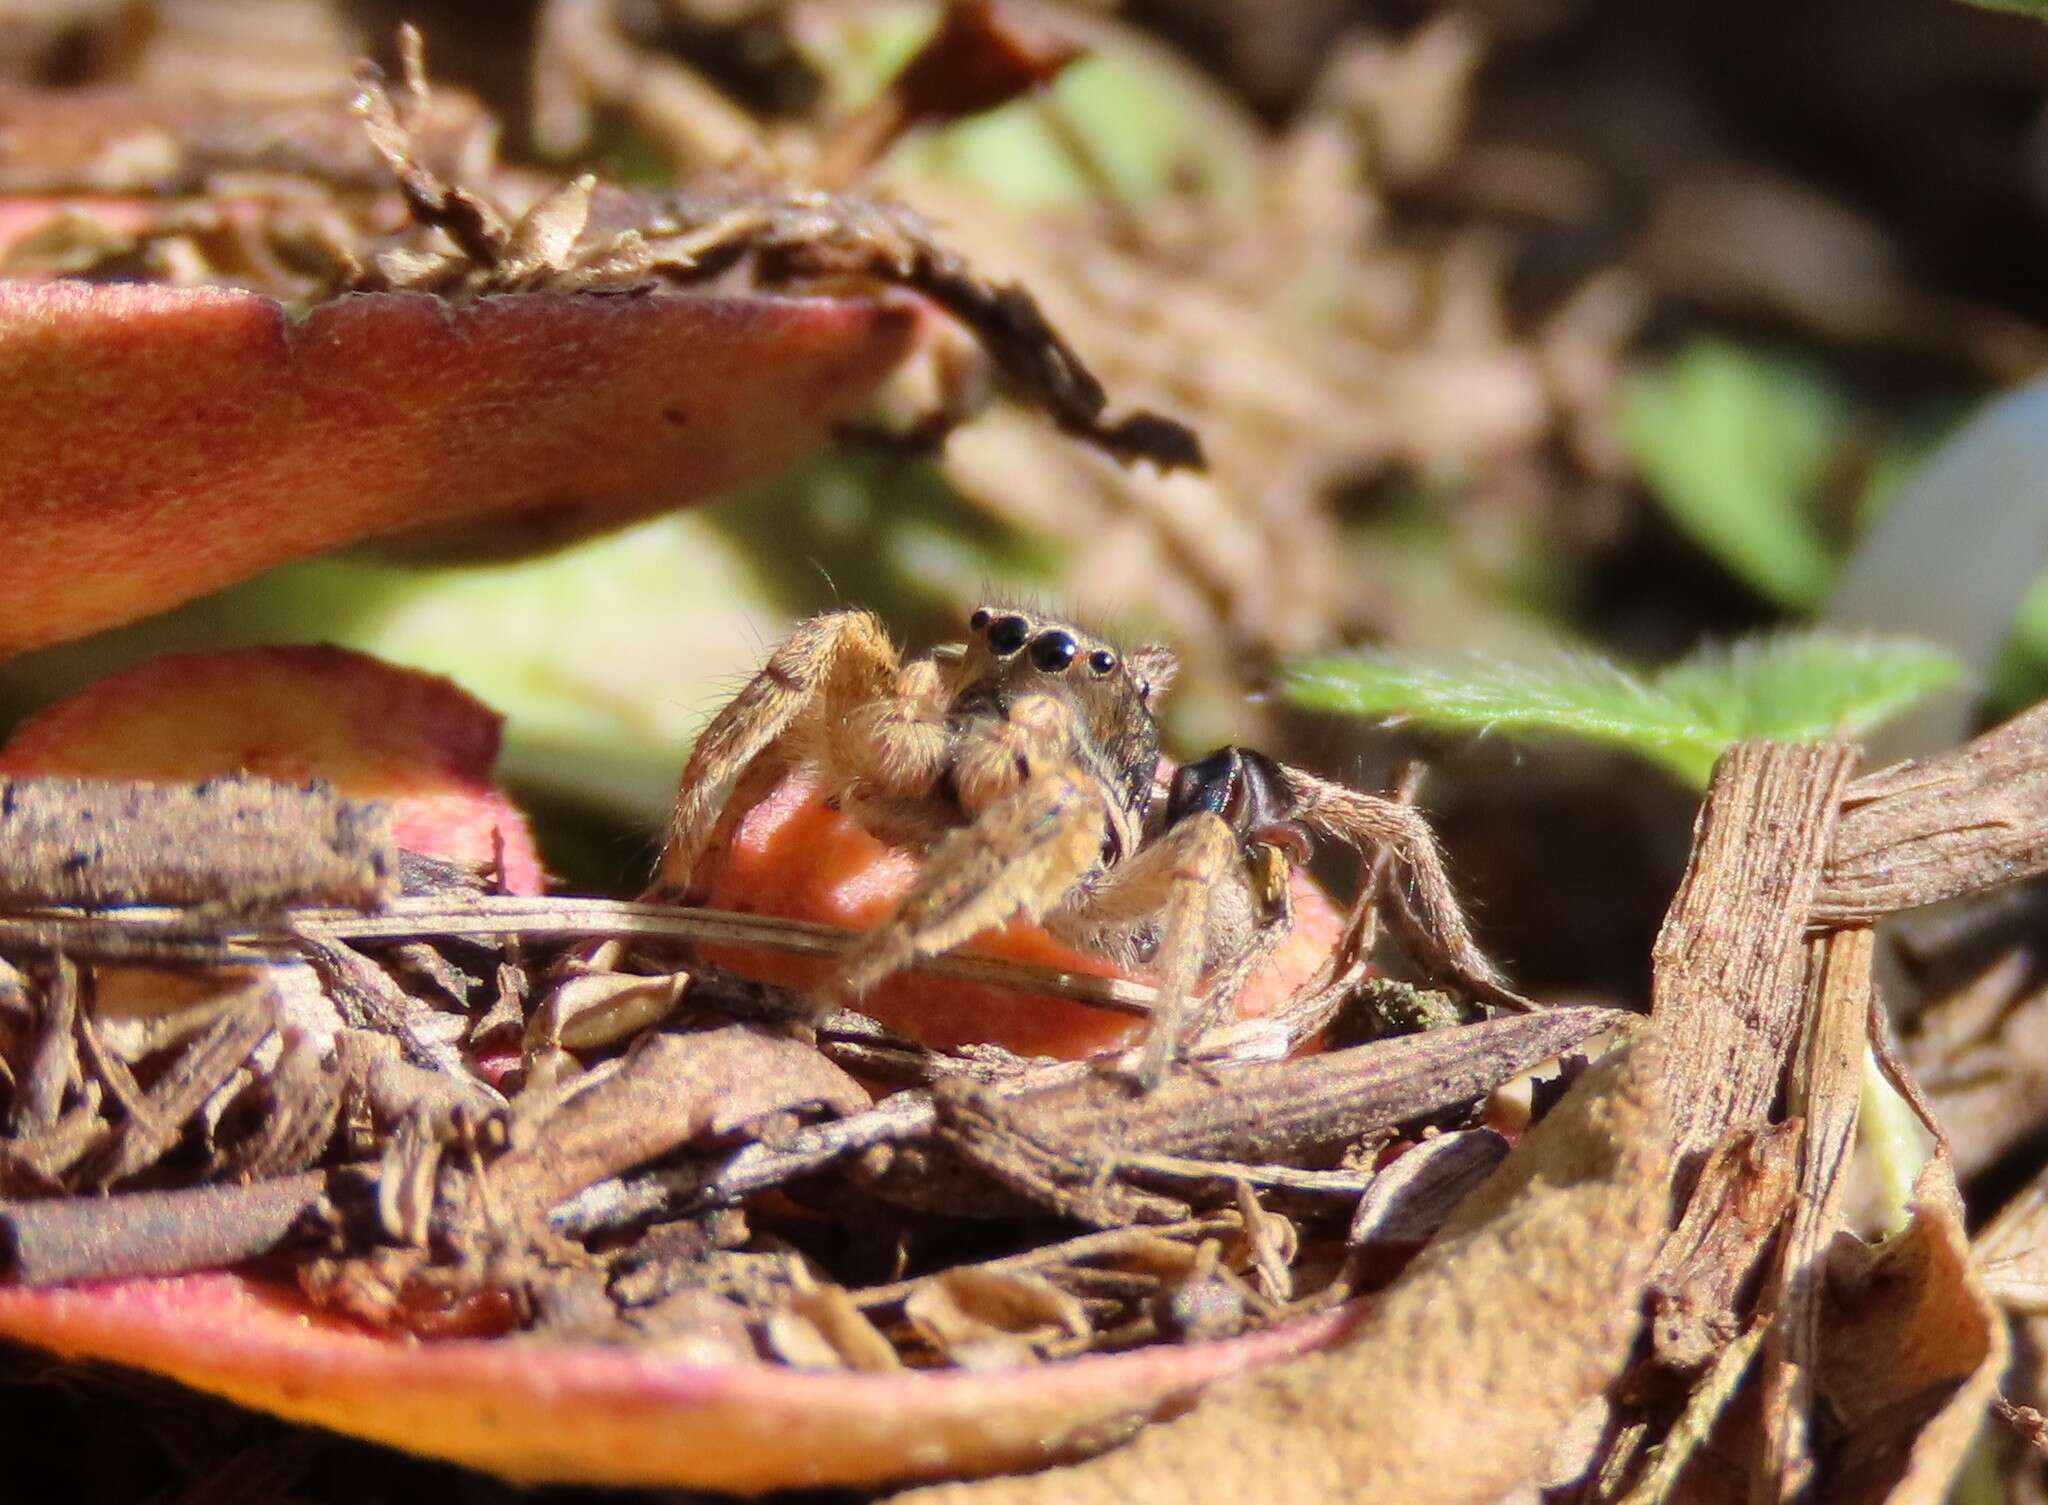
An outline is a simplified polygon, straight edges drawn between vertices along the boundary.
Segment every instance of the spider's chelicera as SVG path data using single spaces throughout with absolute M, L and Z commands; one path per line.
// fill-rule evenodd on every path
M 1165 789 L 1153 697 L 1172 680 L 1174 655 L 1154 644 L 1123 652 L 1074 626 L 1011 607 L 983 606 L 970 616 L 968 640 L 903 662 L 877 617 L 862 611 L 829 612 L 799 625 L 703 733 L 684 771 L 654 893 L 680 901 L 698 897 L 705 858 L 728 843 L 737 821 L 788 773 L 808 769 L 826 796 L 881 840 L 927 853 L 918 879 L 891 917 L 849 952 L 819 1000 L 822 1008 L 853 1000 L 918 957 L 945 952 L 1020 915 L 1041 922 L 1059 938 L 1128 967 L 1149 962 L 1159 982 L 1159 1003 L 1139 1074 L 1155 1083 L 1183 1044 L 1218 1016 L 1291 924 L 1287 875 L 1309 855 L 1312 833 L 1389 847 L 1409 872 L 1420 925 L 1444 970 L 1490 993 L 1498 984 L 1456 910 L 1431 831 L 1412 808 L 1353 790 L 1242 748 L 1228 748 L 1177 769 Z

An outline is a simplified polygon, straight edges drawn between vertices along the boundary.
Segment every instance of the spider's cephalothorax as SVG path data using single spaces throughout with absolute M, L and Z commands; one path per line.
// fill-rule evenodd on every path
M 1494 976 L 1463 927 L 1428 828 L 1414 811 L 1232 747 L 1178 770 L 1166 799 L 1154 799 L 1162 764 L 1152 702 L 1174 673 L 1173 654 L 1155 645 L 1124 652 L 1074 626 L 1015 608 L 988 606 L 971 615 L 968 639 L 904 663 L 872 614 L 832 612 L 801 624 L 702 735 L 684 773 L 654 895 L 672 899 L 695 898 L 701 866 L 748 809 L 791 770 L 807 769 L 837 804 L 881 839 L 927 852 L 919 879 L 892 916 L 846 955 L 821 1005 L 857 997 L 916 958 L 946 951 L 1019 915 L 1044 922 L 1058 937 L 1126 964 L 1147 960 L 1159 978 L 1160 1003 L 1143 1070 L 1155 1079 L 1190 1028 L 1219 1011 L 1290 924 L 1286 878 L 1317 830 L 1354 845 L 1387 844 L 1410 871 L 1423 925 L 1453 972 L 1491 988 Z

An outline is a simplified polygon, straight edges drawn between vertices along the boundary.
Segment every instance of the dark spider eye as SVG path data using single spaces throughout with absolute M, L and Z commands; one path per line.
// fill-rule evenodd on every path
M 1016 652 L 1022 647 L 1029 634 L 1029 626 L 1023 618 L 1018 616 L 1006 616 L 995 620 L 988 629 L 987 640 L 991 649 L 1000 656 L 1007 656 Z
M 991 613 L 986 607 L 975 610 L 969 619 L 970 631 L 979 632 L 987 625 L 991 618 Z
M 1116 667 L 1116 659 L 1114 654 L 1104 649 L 1099 649 L 1090 654 L 1088 662 L 1090 670 L 1097 676 L 1106 676 Z
M 1063 631 L 1054 630 L 1041 634 L 1032 644 L 1032 661 L 1037 668 L 1048 673 L 1060 672 L 1067 668 L 1078 654 L 1080 647 L 1071 635 Z

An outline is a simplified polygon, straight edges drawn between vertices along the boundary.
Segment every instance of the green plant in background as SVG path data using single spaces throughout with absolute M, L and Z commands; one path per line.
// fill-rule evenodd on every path
M 1814 502 L 1852 413 L 1845 396 L 1811 369 L 1717 340 L 1690 343 L 1665 366 L 1639 374 L 1627 388 L 1620 415 L 1624 441 L 1653 497 L 1688 536 L 1774 604 L 1804 614 L 1820 607 L 1835 576 L 1836 555 L 1816 521 Z
M 1430 658 L 1373 650 L 1314 658 L 1294 664 L 1282 681 L 1288 699 L 1306 708 L 1386 720 L 1437 731 L 1579 738 L 1633 751 L 1695 786 L 1703 786 L 1715 760 L 1731 742 L 1748 738 L 1803 740 L 1858 733 L 1960 679 L 1963 668 L 1951 654 L 1924 642 L 1800 630 L 1700 650 L 1658 670 L 1638 672 L 1586 651 L 1537 662 Z
M 1063 72 L 1044 93 L 912 139 L 890 156 L 883 178 L 924 175 L 965 186 L 1016 210 L 1088 204 L 1107 188 L 1129 202 L 1195 189 L 1226 204 L 1249 204 L 1255 196 L 1260 165 L 1257 139 L 1234 106 L 1217 98 L 1215 88 L 1174 54 L 1127 29 L 1090 28 L 1075 22 L 1092 51 Z M 823 13 L 796 38 L 807 62 L 825 78 L 834 110 L 846 112 L 873 99 L 934 30 L 940 9 L 926 0 L 901 0 Z

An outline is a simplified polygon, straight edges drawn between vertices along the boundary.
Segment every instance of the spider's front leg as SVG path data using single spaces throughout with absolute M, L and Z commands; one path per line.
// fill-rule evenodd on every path
M 1385 798 L 1361 793 L 1288 765 L 1278 765 L 1296 820 L 1359 849 L 1382 844 L 1408 873 L 1412 888 L 1413 939 L 1426 948 L 1435 969 L 1476 998 L 1506 1007 L 1526 1010 L 1536 1006 L 1509 989 L 1498 970 L 1479 948 L 1457 900 L 1433 830 L 1415 808 Z M 1398 894 L 1404 916 L 1411 901 Z M 1361 896 L 1360 903 L 1372 902 L 1370 892 Z
M 721 710 L 699 738 L 684 769 L 651 897 L 675 900 L 689 897 L 694 873 L 720 833 L 722 808 L 745 808 L 775 777 L 807 759 L 841 782 L 877 776 L 908 789 L 936 778 L 945 750 L 936 667 L 926 660 L 900 668 L 898 654 L 879 618 L 861 610 L 822 614 L 799 625 L 774 651 L 754 678 Z M 735 786 L 732 800 L 721 801 L 728 784 Z
M 1214 812 L 1198 809 L 1176 820 L 1165 833 L 1112 870 L 1088 898 L 1084 915 L 1091 924 L 1157 919 L 1154 965 L 1157 995 L 1135 1076 L 1147 1092 L 1160 1085 L 1184 1045 L 1207 1028 L 1232 997 L 1257 959 L 1268 947 L 1259 933 L 1230 937 L 1232 955 L 1215 958 L 1210 990 L 1197 1008 L 1196 992 L 1204 965 L 1219 939 L 1216 911 L 1226 902 L 1222 891 L 1241 852 L 1238 834 Z
M 1015 791 L 983 809 L 973 822 L 948 834 L 928 855 L 916 883 L 892 916 L 848 953 L 827 995 L 830 1003 L 851 1002 L 916 959 L 940 954 L 1018 916 L 1035 921 L 1060 902 L 1101 863 L 1107 825 L 1103 791 L 1076 768 L 1055 766 L 1028 775 Z

